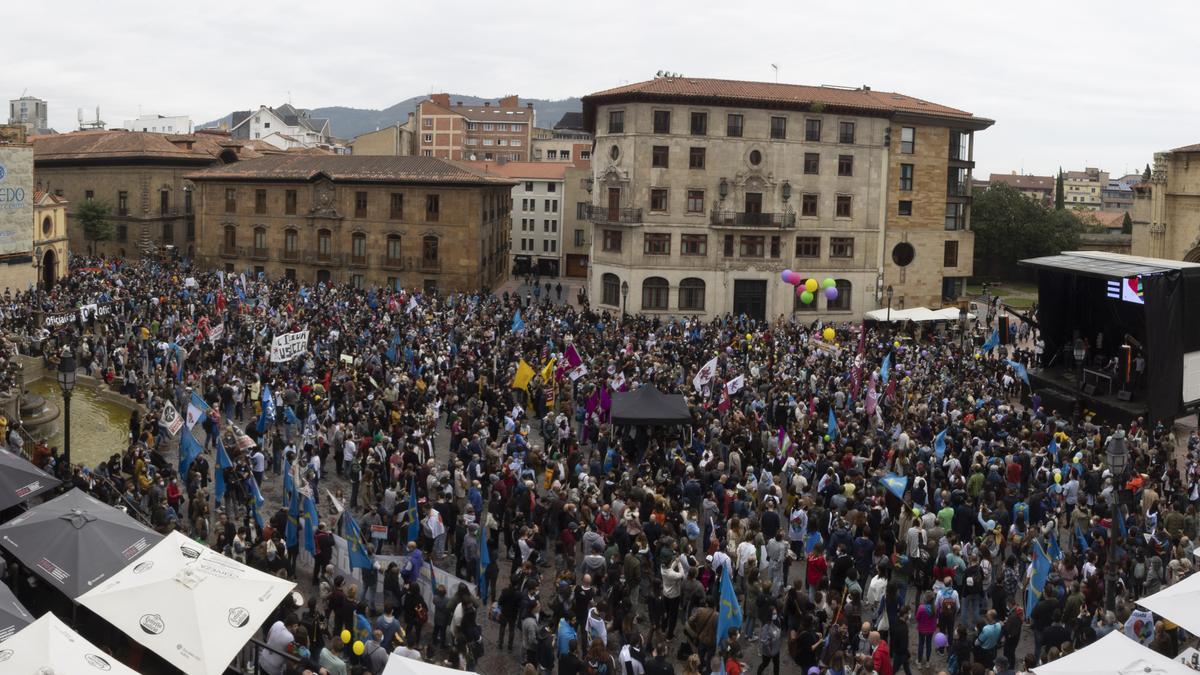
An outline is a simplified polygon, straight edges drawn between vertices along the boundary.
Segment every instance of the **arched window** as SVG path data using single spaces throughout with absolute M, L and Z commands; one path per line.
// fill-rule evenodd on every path
M 838 293 L 837 298 L 833 300 L 826 300 L 826 309 L 830 311 L 848 311 L 852 309 L 852 285 L 850 281 L 843 279 L 837 279 L 835 283 Z
M 687 278 L 682 280 L 679 286 L 679 310 L 704 310 L 705 304 L 705 294 L 706 286 L 704 280 L 697 278 Z
M 327 229 L 320 229 L 318 232 L 318 250 L 317 252 L 319 260 L 329 260 L 332 256 L 331 231 Z
M 602 278 L 602 291 L 601 304 L 612 306 L 620 306 L 620 281 L 616 274 L 609 273 L 605 273 Z
M 388 264 L 394 265 L 399 264 L 401 257 L 401 236 L 394 234 L 387 236 L 386 249 L 386 260 Z
M 355 264 L 365 264 L 366 260 L 366 234 L 359 232 L 355 232 L 352 236 L 351 262 Z
M 643 281 L 642 294 L 642 310 L 668 310 L 669 286 L 667 280 L 661 277 L 650 277 Z
M 236 255 L 236 227 L 232 225 L 224 225 L 224 235 L 223 248 L 225 254 L 232 255 Z

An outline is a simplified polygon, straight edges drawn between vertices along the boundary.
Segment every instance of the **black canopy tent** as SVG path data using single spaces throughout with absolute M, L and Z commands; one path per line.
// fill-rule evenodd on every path
M 685 397 L 680 394 L 664 394 L 649 384 L 634 391 L 618 392 L 612 396 L 612 421 L 614 425 L 637 426 L 662 426 L 687 425 L 691 423 L 692 417 Z
M 0 581 L 0 642 L 10 637 L 17 632 L 34 621 L 34 617 L 19 601 L 11 589 L 5 584 Z

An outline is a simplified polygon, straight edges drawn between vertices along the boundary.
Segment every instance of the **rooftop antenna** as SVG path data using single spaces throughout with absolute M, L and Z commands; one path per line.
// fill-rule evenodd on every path
M 778 83 L 779 79 L 779 66 L 775 63 L 771 63 L 770 66 L 773 69 L 775 77 L 775 82 Z

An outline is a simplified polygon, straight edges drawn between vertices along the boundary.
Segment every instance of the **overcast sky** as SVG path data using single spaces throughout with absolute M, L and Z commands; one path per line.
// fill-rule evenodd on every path
M 539 98 L 564 98 L 650 78 L 661 68 L 692 76 L 771 81 L 775 76 L 770 64 L 779 64 L 779 81 L 806 84 L 867 85 L 931 100 L 997 120 L 976 138 L 976 177 L 995 172 L 1051 173 L 1059 167 L 1098 166 L 1116 175 L 1143 167 L 1156 151 L 1200 142 L 1199 41 L 1194 39 L 1200 4 L 1180 2 L 934 2 L 757 1 L 721 2 L 658 0 L 590 2 L 440 2 L 261 0 L 251 3 L 186 3 L 44 0 L 4 33 L 6 63 L 0 70 L 0 99 L 17 98 L 23 91 L 49 101 L 52 126 L 62 131 L 75 129 L 77 107 L 90 119 L 97 104 L 110 127 L 144 113 L 188 114 L 199 124 L 235 110 L 292 100 L 298 107 L 344 106 L 384 108 L 410 96 L 439 91 L 495 97 L 510 93 Z

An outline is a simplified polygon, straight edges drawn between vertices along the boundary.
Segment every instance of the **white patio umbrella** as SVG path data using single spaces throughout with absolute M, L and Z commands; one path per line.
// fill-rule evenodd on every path
M 1152 595 L 1137 601 L 1139 605 L 1175 623 L 1194 635 L 1200 634 L 1200 574 L 1193 574 L 1175 584 L 1167 587 Z
M 139 560 L 80 597 L 77 601 L 189 675 L 220 675 L 280 601 L 287 597 L 295 583 L 249 568 L 174 531 L 144 554 Z
M 389 657 L 382 675 L 463 675 L 463 671 L 442 666 L 428 663 L 397 655 L 393 653 Z
M 1034 675 L 1187 675 L 1196 673 L 1183 664 L 1156 652 L 1132 640 L 1119 631 L 1113 631 L 1104 637 L 1073 653 L 1033 669 Z
M 93 673 L 97 675 L 137 675 L 134 671 L 86 640 L 52 614 L 48 613 L 0 644 L 0 672 L 16 675 L 32 675 L 40 673 L 67 673 L 74 675 Z

